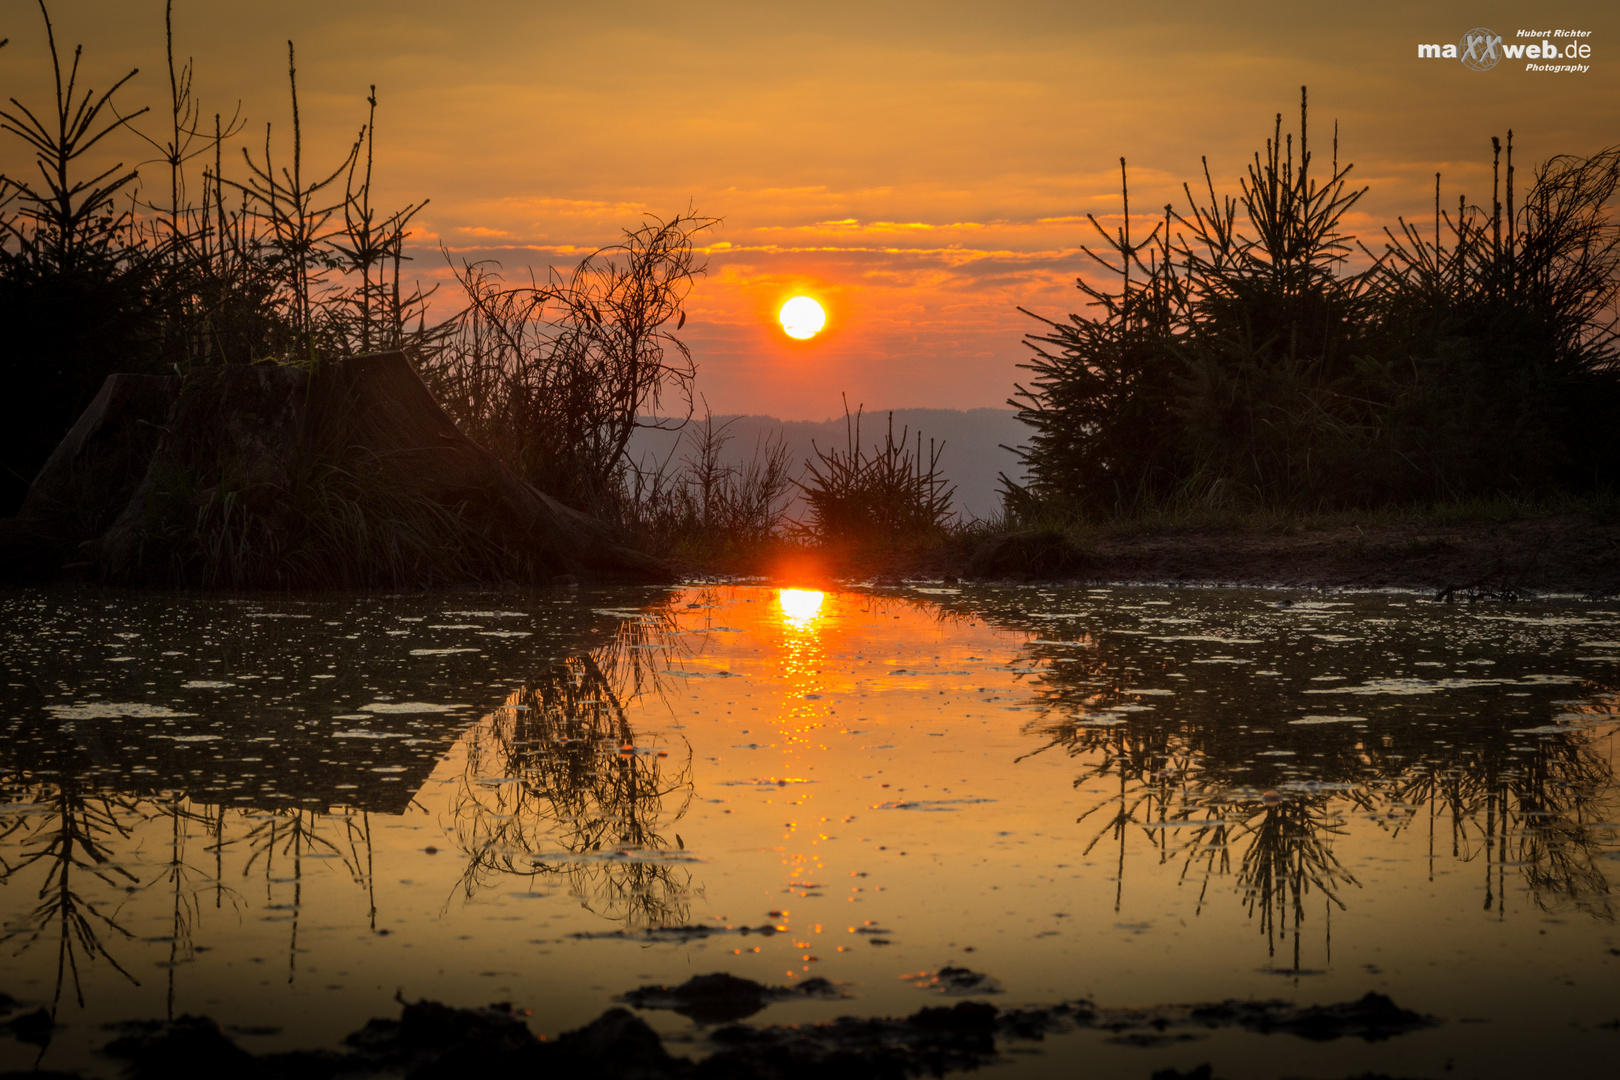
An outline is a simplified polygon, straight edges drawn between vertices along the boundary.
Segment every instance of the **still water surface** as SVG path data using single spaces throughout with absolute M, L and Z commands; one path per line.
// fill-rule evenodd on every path
M 1380 1043 L 1217 1031 L 1140 1047 L 1092 1030 L 1017 1047 L 997 1075 L 1057 1075 L 1078 1060 L 1105 1077 L 1213 1062 L 1217 1076 L 1528 1075 L 1555 1058 L 1576 1075 L 1608 1068 L 1620 1051 L 1620 946 L 1612 882 L 1620 868 L 1620 799 L 1614 772 L 1620 712 L 1620 610 L 1609 604 L 1436 605 L 1411 595 L 1141 589 L 923 588 L 817 593 L 726 587 L 559 594 L 452 594 L 311 600 L 161 596 L 81 590 L 0 593 L 5 738 L 0 744 L 0 991 L 55 1009 L 59 1026 L 42 1065 L 114 1073 L 93 1051 L 111 1020 L 207 1013 L 251 1050 L 332 1045 L 372 1017 L 396 1014 L 395 993 L 465 1005 L 511 1000 L 547 1035 L 588 1023 L 628 989 L 721 970 L 777 986 L 820 975 L 849 996 L 772 1003 L 752 1023 L 795 1023 L 852 1014 L 903 1015 L 942 999 L 931 973 L 953 964 L 992 976 L 993 1003 L 1147 1005 L 1258 998 L 1327 1004 L 1377 990 L 1443 1023 Z M 700 1027 L 676 1013 L 646 1012 L 677 1053 L 703 1053 Z M 0 1037 L 0 1069 L 31 1066 L 38 1049 Z

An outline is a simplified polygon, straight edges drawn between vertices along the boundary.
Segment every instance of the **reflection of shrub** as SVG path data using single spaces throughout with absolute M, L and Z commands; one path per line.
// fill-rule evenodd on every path
M 1620 242 L 1608 210 L 1620 180 L 1620 147 L 1586 158 L 1554 158 L 1537 169 L 1528 194 L 1516 205 L 1511 147 L 1497 147 L 1497 181 L 1490 207 L 1442 210 L 1437 196 L 1432 229 L 1400 221 L 1378 255 L 1343 231 L 1343 221 L 1365 190 L 1348 187 L 1349 165 L 1321 168 L 1309 150 L 1303 95 L 1298 143 L 1278 126 L 1232 196 L 1218 196 L 1206 168 L 1204 193 L 1181 214 L 1168 207 L 1146 238 L 1132 236 L 1127 190 L 1124 227 L 1103 235 L 1107 251 L 1092 256 L 1116 279 L 1113 288 L 1079 284 L 1096 314 L 1052 321 L 1031 337 L 1033 378 L 1013 402 L 1033 431 L 1024 455 L 1031 483 L 1009 487 L 1009 509 L 1029 517 L 1044 507 L 1139 509 L 1169 503 L 1307 508 L 1611 487 L 1620 479 L 1620 353 L 1614 302 L 1620 293 Z M 1370 261 L 1353 271 L 1347 261 L 1359 247 Z
M 17 802 L 44 808 L 45 813 L 16 815 L 0 831 L 0 841 L 15 837 L 17 863 L 0 859 L 0 885 L 10 884 L 13 877 L 36 864 L 44 864 L 43 880 L 38 889 L 38 905 L 19 920 L 0 928 L 0 946 L 18 942 L 14 956 L 40 940 L 55 937 L 58 956 L 56 996 L 53 1000 L 53 1014 L 63 988 L 64 971 L 70 973 L 77 1003 L 85 1005 L 78 964 L 101 957 L 132 983 L 139 983 L 106 949 L 103 934 L 128 940 L 136 936 L 117 921 L 118 909 L 98 908 L 82 891 L 94 881 L 121 889 L 139 881 L 117 861 L 116 843 L 131 836 L 127 817 L 135 805 L 118 795 L 92 795 L 71 783 L 44 787 Z
M 1388 737 L 1372 742 L 1349 724 L 1311 728 L 1312 774 L 1307 784 L 1278 758 L 1257 758 L 1247 733 L 1229 723 L 1222 710 L 1188 700 L 1098 724 L 1119 704 L 1139 703 L 1119 675 L 1141 659 L 1103 638 L 1082 650 L 1051 641 L 1030 643 L 1012 667 L 1041 669 L 1036 695 L 1042 711 L 1023 731 L 1039 743 L 1028 755 L 1064 752 L 1080 766 L 1073 787 L 1100 794 L 1078 817 L 1097 826 L 1084 851 L 1107 839 L 1118 845 L 1122 867 L 1128 842 L 1156 845 L 1155 859 L 1177 855 L 1188 880 L 1203 879 L 1201 899 L 1213 881 L 1235 872 L 1239 897 L 1268 935 L 1303 918 L 1302 898 L 1314 894 L 1338 905 L 1343 886 L 1359 884 L 1334 855 L 1333 845 L 1348 818 L 1371 820 L 1392 836 L 1423 822 L 1445 821 L 1452 858 L 1517 868 L 1531 902 L 1546 912 L 1577 910 L 1610 921 L 1616 910 L 1604 863 L 1605 833 L 1592 823 L 1614 820 L 1618 795 L 1614 769 L 1592 727 L 1575 724 L 1535 742 L 1533 754 L 1522 752 L 1517 717 L 1462 717 L 1467 738 L 1438 742 L 1421 725 L 1393 726 Z M 1620 697 L 1610 685 L 1584 686 L 1580 703 L 1558 704 L 1593 725 L 1620 720 Z M 1236 668 L 1211 677 L 1208 698 L 1242 695 Z M 1499 879 L 1494 889 L 1485 875 L 1487 905 L 1505 903 Z M 1294 677 L 1315 668 L 1303 660 Z
M 806 462 L 804 478 L 796 482 L 809 506 L 809 531 L 821 541 L 891 545 L 908 539 L 937 540 L 951 521 L 951 503 L 954 491 L 938 469 L 943 446 L 930 440 L 928 457 L 923 456 L 921 431 L 917 433 L 915 451 L 908 443 L 909 429 L 903 428 L 897 441 L 893 428 L 893 412 L 889 414 L 884 446 L 867 449 L 861 443 L 861 410 L 850 416 L 846 405 L 846 449 L 816 449 L 816 460 Z

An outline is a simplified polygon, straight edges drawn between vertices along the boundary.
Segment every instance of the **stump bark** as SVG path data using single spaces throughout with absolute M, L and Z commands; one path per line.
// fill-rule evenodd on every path
M 607 525 L 547 497 L 462 433 L 434 399 L 401 352 L 331 362 L 312 374 L 300 368 L 268 364 L 214 368 L 185 378 L 114 375 L 38 475 L 18 517 L 0 524 L 0 551 L 10 576 L 48 576 L 67 565 L 115 582 L 200 587 L 368 587 L 511 581 L 537 582 L 568 574 L 583 580 L 666 580 L 672 575 L 660 561 L 620 545 Z

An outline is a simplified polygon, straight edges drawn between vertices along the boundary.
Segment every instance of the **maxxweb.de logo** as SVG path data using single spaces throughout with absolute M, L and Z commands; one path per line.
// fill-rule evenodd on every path
M 1468 30 L 1457 44 L 1418 44 L 1418 58 L 1458 59 L 1471 70 L 1482 71 L 1494 68 L 1502 58 L 1503 38 L 1487 28 L 1478 27 Z
M 1485 27 L 1474 27 L 1465 32 L 1456 44 L 1420 43 L 1417 47 L 1418 58 L 1457 60 L 1470 70 L 1487 71 L 1497 67 L 1502 61 L 1525 60 L 1525 71 L 1586 73 L 1590 66 L 1584 63 L 1548 63 L 1544 61 L 1585 61 L 1591 58 L 1591 45 L 1584 40 L 1592 31 L 1565 29 L 1517 30 L 1513 43 L 1506 43 L 1502 36 Z
M 1459 44 L 1463 50 L 1460 58 L 1463 64 L 1472 70 L 1483 71 L 1495 67 L 1500 60 L 1499 48 L 1502 44 L 1502 37 L 1494 34 L 1487 28 L 1475 27 L 1464 34 Z

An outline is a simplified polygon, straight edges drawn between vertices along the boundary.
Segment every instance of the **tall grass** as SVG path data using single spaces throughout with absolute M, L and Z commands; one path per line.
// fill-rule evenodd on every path
M 613 516 L 632 542 L 654 553 L 703 561 L 744 557 L 767 550 L 782 538 L 787 528 L 786 510 L 793 491 L 793 463 L 780 437 L 759 439 L 746 461 L 727 463 L 726 448 L 735 438 L 728 430 L 734 420 L 718 424 L 707 410 L 703 420 L 690 423 L 677 446 L 682 452 L 679 461 L 646 462 L 627 471 L 626 484 Z
M 195 440 L 196 447 L 174 445 L 149 475 L 140 521 L 133 523 L 141 546 L 113 576 L 132 582 L 196 588 L 392 588 L 475 582 L 528 581 L 549 576 L 548 552 L 514 544 L 476 507 L 440 503 L 358 443 L 341 405 L 320 392 L 310 392 L 297 443 L 281 457 L 250 458 L 239 449 L 221 452 L 204 416 L 176 415 L 169 438 Z

